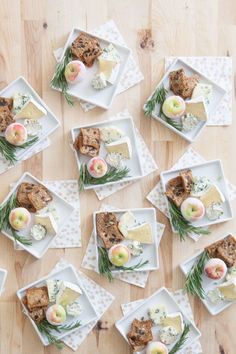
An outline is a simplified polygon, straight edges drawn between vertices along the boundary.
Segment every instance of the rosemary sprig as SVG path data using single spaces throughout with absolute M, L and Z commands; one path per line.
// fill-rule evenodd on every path
M 99 269 L 99 273 L 103 275 L 110 281 L 112 281 L 114 277 L 113 276 L 112 272 L 112 268 L 115 268 L 117 270 L 132 271 L 140 268 L 149 263 L 149 261 L 147 260 L 143 262 L 141 260 L 136 264 L 132 266 L 128 267 L 122 266 L 115 266 L 111 263 L 109 259 L 107 250 L 103 247 L 98 247 L 99 258 L 98 263 Z
M 201 227 L 198 227 L 194 226 L 190 223 L 182 216 L 181 212 L 178 208 L 173 202 L 169 200 L 169 211 L 172 224 L 175 230 L 176 230 L 180 237 L 180 241 L 184 241 L 186 237 L 187 236 L 192 233 L 200 235 L 205 235 L 210 233 L 210 231 Z
M 18 235 L 17 231 L 13 229 L 9 222 L 9 217 L 11 210 L 17 207 L 17 202 L 15 194 L 12 194 L 12 195 L 8 200 L 6 203 L 1 206 L 0 207 L 0 231 L 5 230 L 10 230 L 12 233 L 13 238 L 20 243 L 26 245 L 32 245 L 32 242 L 27 238 Z
M 197 295 L 199 298 L 204 299 L 205 297 L 205 292 L 202 286 L 202 276 L 205 263 L 209 258 L 208 252 L 205 249 L 199 258 L 196 263 L 195 262 L 191 268 L 191 269 L 187 275 L 187 276 L 184 287 L 187 292 L 188 293 L 192 295 Z
M 188 334 L 190 330 L 190 326 L 187 324 L 185 324 L 183 332 L 180 338 L 176 343 L 173 348 L 169 351 L 169 354 L 174 354 L 178 352 L 183 346 L 187 339 Z
M 82 164 L 80 168 L 79 185 L 79 189 L 80 191 L 84 190 L 84 186 L 87 185 L 95 185 L 104 184 L 112 182 L 121 180 L 126 177 L 130 177 L 128 175 L 130 171 L 127 167 L 125 167 L 121 169 L 117 169 L 113 167 L 111 167 L 108 171 L 103 177 L 99 178 L 95 178 L 90 175 L 87 169 L 87 168 L 86 164 Z
M 51 87 L 52 87 L 60 89 L 66 100 L 69 105 L 73 106 L 74 102 L 74 101 L 71 95 L 67 92 L 68 88 L 68 84 L 64 75 L 66 66 L 72 59 L 71 49 L 69 46 L 66 51 L 64 56 L 62 60 L 57 64 L 54 76 L 50 83 Z
M 15 156 L 17 149 L 24 149 L 28 147 L 33 145 L 39 138 L 37 137 L 35 137 L 27 141 L 27 142 L 20 146 L 16 146 L 9 143 L 4 137 L 0 137 L 0 152 L 7 161 L 10 161 L 11 164 L 14 164 L 17 160 L 16 156 Z

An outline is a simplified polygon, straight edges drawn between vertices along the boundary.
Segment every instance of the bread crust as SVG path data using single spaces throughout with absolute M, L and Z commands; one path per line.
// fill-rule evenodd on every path
M 94 63 L 95 59 L 101 55 L 102 54 L 102 50 L 99 43 L 97 39 L 84 33 L 81 33 L 72 43 L 71 47 L 71 51 L 74 58 L 79 60 L 83 62 L 86 66 L 91 67 Z

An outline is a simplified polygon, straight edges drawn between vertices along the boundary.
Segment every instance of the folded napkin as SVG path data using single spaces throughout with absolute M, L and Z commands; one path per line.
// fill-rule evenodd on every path
M 189 301 L 187 294 L 181 289 L 176 291 L 172 292 L 172 294 L 178 304 L 181 308 L 182 312 L 192 321 L 194 321 L 193 314 Z M 199 340 L 195 341 L 191 344 L 191 345 L 187 347 L 178 354 L 198 354 L 202 353 L 202 348 Z M 136 306 L 142 303 L 143 299 L 141 300 L 135 301 L 121 305 L 122 311 L 124 315 L 128 314 L 131 310 L 134 310 Z
M 164 194 L 162 185 L 160 181 L 152 190 L 147 196 L 147 199 L 166 216 L 169 218 L 168 207 Z M 194 150 L 190 147 L 182 156 L 173 166 L 171 169 L 172 170 L 183 168 L 187 168 L 187 167 L 206 162 L 206 160 Z M 236 196 L 236 186 L 233 185 L 227 181 L 226 181 L 228 189 L 229 195 L 230 200 L 233 200 Z M 202 236 L 198 235 L 194 235 L 196 234 L 189 236 L 196 241 Z
M 220 57 L 208 56 L 200 57 L 179 57 L 214 82 L 226 90 L 226 93 L 222 100 L 219 104 L 215 111 L 210 114 L 206 124 L 209 126 L 221 126 L 230 125 L 232 122 L 232 110 L 233 88 L 233 80 L 232 57 Z M 174 57 L 165 57 L 165 69 L 167 70 L 170 65 L 172 64 L 175 59 Z
M 139 68 L 134 59 L 132 53 L 128 60 L 127 65 L 121 78 L 117 92 L 118 95 L 143 80 L 143 76 Z M 104 24 L 95 29 L 91 33 L 105 39 L 126 47 L 127 47 L 125 42 L 116 25 L 112 19 Z M 80 104 L 85 113 L 92 109 L 96 107 L 96 106 L 88 102 L 80 101 Z M 54 51 L 54 55 L 57 61 L 59 60 L 63 50 L 63 48 L 59 48 Z
M 140 271 L 136 272 L 130 272 L 122 273 L 114 275 L 114 279 L 115 278 L 128 283 L 134 285 L 144 288 L 148 279 L 149 273 L 149 271 Z M 84 257 L 81 266 L 86 269 L 92 270 L 96 272 L 97 272 L 97 265 L 95 249 L 96 245 L 95 244 L 95 238 L 94 231 L 93 231 L 90 238 Z M 157 224 L 157 228 L 158 246 L 160 242 L 163 234 L 164 233 L 165 225 L 158 223 Z M 103 204 L 100 209 L 100 211 L 111 211 L 116 209 L 118 209 L 110 205 Z M 159 263 L 159 256 L 158 258 L 158 265 Z

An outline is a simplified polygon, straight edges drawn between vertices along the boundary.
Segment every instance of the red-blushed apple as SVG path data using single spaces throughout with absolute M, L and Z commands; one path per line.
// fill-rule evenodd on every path
M 64 74 L 67 82 L 71 84 L 75 84 L 82 80 L 83 80 L 84 76 L 85 78 L 86 70 L 85 66 L 81 61 L 77 60 L 72 60 L 74 61 L 69 62 L 66 66 Z
M 117 267 L 125 265 L 130 259 L 130 251 L 126 245 L 122 244 L 118 244 L 113 246 L 109 249 L 109 250 L 108 254 L 110 262 Z
M 192 222 L 197 221 L 203 218 L 205 214 L 205 208 L 203 203 L 199 199 L 192 197 L 188 197 L 190 198 L 185 199 L 183 203 L 181 205 L 181 212 L 183 216 L 187 221 Z
M 163 104 L 162 109 L 164 115 L 172 119 L 176 119 L 181 117 L 184 113 L 186 108 L 185 101 L 179 96 L 171 96 L 167 98 L 166 99 Z
M 24 125 L 23 125 L 19 123 L 11 123 L 7 128 L 5 132 L 5 139 L 11 144 L 16 146 L 20 146 L 24 144 L 27 140 L 27 131 Z
M 148 344 L 146 348 L 146 354 L 168 354 L 168 349 L 165 344 L 162 343 L 158 341 L 153 341 Z
M 227 267 L 224 261 L 218 258 L 210 258 L 212 259 L 208 260 L 204 267 L 204 272 L 207 277 L 213 280 L 219 280 L 225 277 L 227 272 Z
M 94 157 L 88 162 L 87 167 L 89 173 L 92 177 L 96 178 L 100 178 L 104 176 L 107 172 L 108 168 L 106 161 L 103 158 L 99 157 Z
M 21 207 L 17 207 L 19 208 L 12 209 L 9 215 L 9 222 L 13 229 L 18 230 L 18 231 L 21 230 L 25 229 L 30 223 L 31 219 L 31 215 L 29 211 L 25 208 Z
M 46 318 L 49 323 L 56 326 L 63 324 L 66 320 L 66 312 L 63 306 L 62 306 L 58 304 L 54 304 L 47 309 L 46 314 Z

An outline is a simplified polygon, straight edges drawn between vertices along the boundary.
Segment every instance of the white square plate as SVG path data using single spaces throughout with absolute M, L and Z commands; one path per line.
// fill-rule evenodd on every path
M 215 304 L 210 301 L 211 300 L 206 297 L 205 299 L 200 299 L 210 313 L 212 315 L 216 315 L 218 314 L 233 304 L 235 304 L 235 301 L 220 301 L 219 303 Z M 197 261 L 200 257 L 203 252 L 204 251 L 200 251 L 192 257 L 181 263 L 180 267 L 185 276 L 188 274 L 192 267 Z M 216 288 L 216 285 L 223 283 L 225 279 L 217 281 L 211 280 L 205 276 L 203 272 L 202 279 L 202 286 L 206 294 L 211 290 Z M 231 234 L 227 234 L 227 235 L 222 238 L 222 236 L 219 240 L 213 241 L 215 242 L 225 238 L 230 235 L 233 235 Z
M 32 87 L 26 80 L 26 79 L 20 76 L 6 87 L 0 92 L 0 96 L 8 98 L 13 96 L 15 93 L 19 92 L 24 94 L 28 93 L 32 96 L 35 101 L 44 107 L 48 114 L 39 119 L 40 124 L 42 125 L 42 129 L 37 142 L 27 148 L 23 149 L 17 149 L 16 156 L 17 160 L 21 160 L 24 155 L 34 149 L 36 145 L 47 137 L 53 132 L 61 125 L 55 116 L 44 102 Z M 23 123 L 24 119 L 18 119 L 16 122 Z
M 130 330 L 132 321 L 135 319 L 139 319 L 144 318 L 144 320 L 148 319 L 148 312 L 149 308 L 154 306 L 158 304 L 164 305 L 168 314 L 177 312 L 181 312 L 183 317 L 184 323 L 190 325 L 190 330 L 187 339 L 182 348 L 181 351 L 195 341 L 200 338 L 201 334 L 197 327 L 195 325 L 185 314 L 181 309 L 178 304 L 170 293 L 166 288 L 162 287 L 157 291 L 153 294 L 132 310 L 126 315 L 118 321 L 116 323 L 116 327 L 123 337 L 128 343 L 127 334 Z M 159 340 L 158 334 L 160 326 L 153 326 L 152 330 L 153 334 L 153 340 Z M 145 350 L 136 353 L 144 354 Z M 170 350 L 174 344 L 168 348 Z
M 7 271 L 5 269 L 1 268 L 0 269 L 0 296 L 4 290 L 4 286 L 6 279 L 7 275 Z
M 76 84 L 68 84 L 68 93 L 73 96 L 77 98 L 91 103 L 102 108 L 107 109 L 111 106 L 114 97 L 117 91 L 119 82 L 120 82 L 130 54 L 130 50 L 128 48 L 96 36 L 75 27 L 71 32 L 66 43 L 62 54 L 60 60 L 61 61 L 65 54 L 67 48 L 71 46 L 72 42 L 77 38 L 80 33 L 85 33 L 92 37 L 96 38 L 99 42 L 102 49 L 112 43 L 117 50 L 119 54 L 121 60 L 117 77 L 114 84 L 112 85 L 108 83 L 107 87 L 101 90 L 94 89 L 91 85 L 91 81 L 95 75 L 98 71 L 98 65 L 96 59 L 92 67 L 86 67 L 86 77 L 80 82 Z M 58 90 L 57 88 L 54 89 Z
M 127 181 L 131 181 L 142 177 L 143 173 L 139 155 L 137 147 L 137 143 L 136 134 L 134 128 L 134 124 L 132 118 L 128 117 L 127 118 L 115 119 L 95 123 L 87 125 L 79 126 L 71 129 L 72 140 L 73 144 L 80 131 L 80 128 L 100 128 L 107 126 L 115 126 L 123 131 L 125 135 L 129 137 L 131 142 L 132 150 L 132 158 L 128 160 L 129 159 L 124 159 L 124 165 L 128 167 L 130 171 L 129 173 L 129 177 L 124 178 L 121 180 L 114 182 L 107 183 L 102 185 L 90 185 L 84 186 L 84 189 L 93 189 L 98 187 L 111 185 Z M 80 170 L 80 163 L 87 163 L 92 158 L 81 154 L 77 151 L 75 151 L 75 155 L 78 168 Z M 103 142 L 101 142 L 100 151 L 98 155 L 105 159 L 107 152 L 104 146 Z
M 212 113 L 216 109 L 218 105 L 221 101 L 226 93 L 226 91 L 216 83 L 209 79 L 204 75 L 198 71 L 181 59 L 177 58 L 169 68 L 161 80 L 156 87 L 154 91 L 148 99 L 149 99 L 156 90 L 163 85 L 168 91 L 167 97 L 173 95 L 173 92 L 169 88 L 169 74 L 171 71 L 175 71 L 181 68 L 185 70 L 186 75 L 189 76 L 195 74 L 199 75 L 200 79 L 199 78 L 199 83 L 208 84 L 212 84 L 212 95 L 211 100 L 208 106 L 206 104 L 206 109 L 208 114 Z M 189 142 L 191 143 L 195 141 L 201 132 L 205 125 L 206 125 L 207 121 L 200 121 L 194 129 L 189 132 L 182 132 L 178 130 L 166 122 L 158 116 L 159 114 L 160 105 L 156 103 L 155 109 L 152 114 L 153 119 L 154 118 Z
M 146 222 L 150 224 L 152 229 L 153 240 L 153 244 L 142 244 L 143 248 L 143 253 L 139 256 L 132 257 L 131 259 L 125 266 L 129 267 L 141 262 L 148 260 L 150 262 L 138 269 L 133 270 L 136 271 L 147 271 L 154 270 L 159 268 L 158 255 L 157 225 L 156 224 L 156 212 L 154 208 L 141 208 L 137 209 L 131 209 L 111 210 L 111 212 L 116 214 L 118 221 L 125 212 L 130 211 L 135 217 L 137 224 Z M 96 215 L 103 211 L 100 211 L 93 213 L 93 225 L 95 237 L 95 245 L 97 265 L 97 272 L 98 270 L 98 261 L 99 257 L 98 252 L 98 246 L 103 246 L 103 242 L 97 234 L 96 221 Z M 126 273 L 129 271 L 119 270 L 113 270 L 112 272 L 113 274 L 122 273 Z M 133 240 L 124 239 L 121 243 L 126 245 Z
M 207 177 L 211 180 L 213 184 L 216 184 L 225 197 L 225 201 L 222 205 L 224 214 L 218 219 L 214 221 L 209 221 L 205 215 L 201 220 L 191 223 L 193 225 L 197 227 L 204 227 L 212 225 L 226 221 L 232 219 L 233 216 L 229 198 L 227 185 L 226 182 L 221 162 L 220 160 L 213 160 L 211 161 L 175 170 L 171 170 L 165 171 L 160 174 L 161 180 L 163 187 L 164 193 L 166 190 L 166 185 L 169 180 L 173 178 L 178 176 L 180 172 L 191 168 L 193 176 L 203 176 Z M 173 232 L 177 231 L 175 230 L 172 225 Z M 168 203 L 167 197 L 165 197 L 167 202 Z
M 36 323 L 29 317 L 27 309 L 22 302 L 22 298 L 24 297 L 26 290 L 35 287 L 39 287 L 45 285 L 47 280 L 51 279 L 67 281 L 75 284 L 80 287 L 83 293 L 79 298 L 78 302 L 84 311 L 78 316 L 74 318 L 72 317 L 66 320 L 65 324 L 71 324 L 78 321 L 81 321 L 81 326 L 70 331 L 66 331 L 62 333 L 57 332 L 52 330 L 52 334 L 59 340 L 68 335 L 74 332 L 93 321 L 97 319 L 98 316 L 90 301 L 88 296 L 83 286 L 81 281 L 76 273 L 73 266 L 69 265 L 64 268 L 45 277 L 37 281 L 32 283 L 25 287 L 17 291 L 17 295 L 24 309 L 25 314 L 29 319 L 38 335 L 43 344 L 46 346 L 50 344 L 45 336 L 38 329 Z
M 10 198 L 13 193 L 16 193 L 17 189 L 22 182 L 34 183 L 43 185 L 49 191 L 53 198 L 53 200 L 48 204 L 49 206 L 51 202 L 54 205 L 57 211 L 59 220 L 57 220 L 58 230 L 62 227 L 64 223 L 68 220 L 74 209 L 74 207 L 68 203 L 57 194 L 48 188 L 39 180 L 26 171 L 21 178 L 17 182 L 13 189 L 10 192 L 2 203 L 3 204 Z M 56 236 L 49 235 L 47 234 L 45 238 L 40 241 L 32 240 L 32 245 L 26 245 L 19 243 L 20 246 L 35 257 L 40 259 L 44 255 L 50 246 Z M 34 213 L 31 213 L 31 222 L 29 226 L 24 230 L 17 233 L 21 236 L 27 236 L 31 227 L 32 227 L 34 220 Z M 2 230 L 2 233 L 9 238 L 14 241 L 11 231 L 7 230 L 8 231 Z

